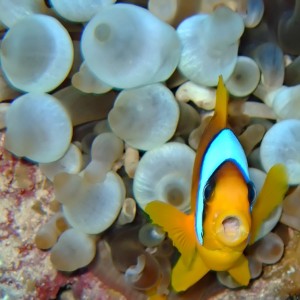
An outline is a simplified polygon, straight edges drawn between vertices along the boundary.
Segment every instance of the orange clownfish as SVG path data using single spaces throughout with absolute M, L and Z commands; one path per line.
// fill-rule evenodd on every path
M 171 281 L 175 291 L 183 291 L 187 289 L 203 277 L 209 270 L 220 271 L 227 271 L 239 284 L 247 286 L 250 280 L 249 262 L 243 253 L 246 246 L 255 242 L 262 224 L 282 201 L 288 187 L 285 167 L 279 164 L 272 167 L 268 173 L 263 187 L 259 195 L 255 198 L 255 188 L 249 177 L 247 161 L 245 154 L 237 138 L 227 125 L 228 94 L 220 76 L 218 85 L 215 112 L 203 134 L 197 152 L 193 172 L 191 194 L 191 214 L 186 214 L 169 204 L 158 201 L 154 201 L 148 204 L 145 209 L 154 223 L 160 225 L 166 231 L 181 255 L 173 269 Z

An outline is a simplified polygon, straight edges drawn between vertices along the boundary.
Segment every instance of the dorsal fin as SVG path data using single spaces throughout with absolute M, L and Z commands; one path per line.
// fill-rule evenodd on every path
M 207 126 L 201 138 L 196 155 L 196 160 L 195 158 L 192 180 L 191 202 L 191 206 L 192 214 L 196 209 L 196 203 L 198 191 L 200 173 L 204 156 L 207 148 L 210 143 L 215 135 L 219 133 L 221 130 L 227 126 L 228 102 L 228 93 L 224 85 L 222 77 L 220 75 L 216 95 L 216 102 L 214 115 Z

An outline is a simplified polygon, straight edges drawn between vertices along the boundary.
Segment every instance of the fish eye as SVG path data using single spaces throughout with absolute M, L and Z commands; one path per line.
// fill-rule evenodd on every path
M 216 183 L 214 179 L 212 178 L 211 180 L 210 178 L 204 187 L 203 193 L 204 197 L 205 202 L 206 201 L 210 199 L 215 189 L 215 187 Z
M 253 182 L 249 181 L 247 184 L 248 190 L 248 199 L 250 204 L 252 204 L 254 201 L 256 197 L 256 190 L 254 185 Z

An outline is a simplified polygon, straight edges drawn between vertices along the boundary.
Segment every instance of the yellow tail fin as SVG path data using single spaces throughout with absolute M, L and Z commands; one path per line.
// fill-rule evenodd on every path
M 167 300 L 167 296 L 165 295 L 160 295 L 157 294 L 149 296 L 147 300 Z
M 251 278 L 249 267 L 249 264 L 247 258 L 243 255 L 241 255 L 241 256 L 237 262 L 234 267 L 228 270 L 229 273 L 234 279 L 236 281 L 240 284 L 246 286 L 248 285 Z

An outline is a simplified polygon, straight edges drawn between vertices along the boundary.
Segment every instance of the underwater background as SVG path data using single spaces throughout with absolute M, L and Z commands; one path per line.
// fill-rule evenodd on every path
M 0 0 L 0 286 L 0 299 L 100 299 L 156 300 L 171 299 L 296 299 L 300 296 L 300 96 L 300 0 L 282 0 L 223 0 L 132 1 L 94 0 L 84 1 Z M 249 166 L 250 177 L 259 192 L 270 168 L 276 163 L 283 163 L 287 169 L 289 189 L 285 198 L 264 224 L 258 241 L 243 252 L 249 260 L 251 279 L 249 286 L 243 288 L 226 272 L 210 272 L 185 292 L 177 293 L 171 287 L 171 271 L 180 254 L 164 230 L 151 222 L 144 209 L 153 199 L 167 202 L 186 214 L 190 211 L 192 173 L 196 151 L 215 107 L 216 91 L 219 75 L 222 75 L 229 94 L 228 123 L 243 147 Z

